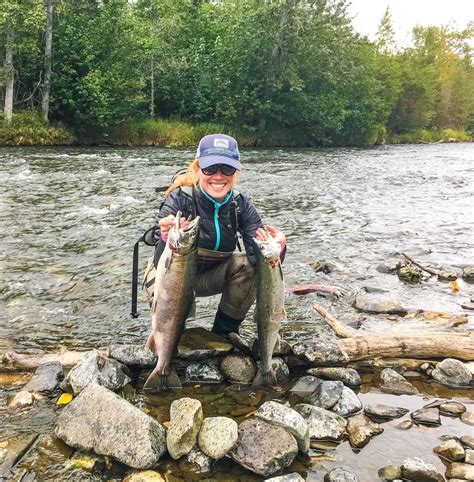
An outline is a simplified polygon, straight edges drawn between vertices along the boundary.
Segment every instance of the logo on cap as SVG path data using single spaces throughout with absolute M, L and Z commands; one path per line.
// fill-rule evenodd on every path
M 229 149 L 229 141 L 226 139 L 219 138 L 215 138 L 213 143 L 215 148 L 220 148 Z

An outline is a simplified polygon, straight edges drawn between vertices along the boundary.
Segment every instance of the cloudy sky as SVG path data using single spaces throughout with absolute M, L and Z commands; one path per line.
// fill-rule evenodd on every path
M 474 0 L 352 0 L 348 11 L 354 19 L 353 24 L 357 31 L 368 36 L 373 39 L 385 10 L 389 6 L 393 25 L 397 38 L 397 42 L 402 46 L 406 46 L 411 38 L 410 34 L 412 27 L 418 24 L 423 26 L 432 25 L 451 25 L 461 28 L 465 27 L 469 21 L 474 21 Z

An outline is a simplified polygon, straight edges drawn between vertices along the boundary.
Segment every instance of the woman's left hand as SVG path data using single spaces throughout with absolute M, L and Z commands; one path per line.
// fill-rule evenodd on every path
M 284 234 L 275 227 L 271 225 L 265 225 L 264 228 L 258 228 L 256 232 L 256 238 L 262 241 L 267 240 L 267 232 L 278 242 L 279 242 L 282 249 L 286 244 L 286 238 Z

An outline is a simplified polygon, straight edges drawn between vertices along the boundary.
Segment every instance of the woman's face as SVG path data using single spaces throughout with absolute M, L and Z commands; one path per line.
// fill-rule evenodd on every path
M 204 191 L 216 201 L 221 202 L 236 184 L 238 177 L 238 170 L 233 175 L 229 176 L 224 175 L 219 169 L 214 175 L 208 175 L 204 174 L 201 169 L 198 169 L 198 176 L 199 184 Z

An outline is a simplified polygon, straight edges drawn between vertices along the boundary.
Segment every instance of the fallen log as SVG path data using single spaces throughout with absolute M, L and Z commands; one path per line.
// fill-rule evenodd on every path
M 343 338 L 355 336 L 359 336 L 356 330 L 347 327 L 337 320 L 328 312 L 322 307 L 318 304 L 314 304 L 313 307 L 314 310 L 321 315 L 326 322 L 338 337 Z

